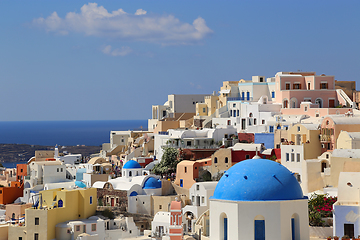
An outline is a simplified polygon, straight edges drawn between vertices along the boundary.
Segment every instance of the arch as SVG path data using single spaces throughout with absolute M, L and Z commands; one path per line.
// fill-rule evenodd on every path
M 298 100 L 295 98 L 291 98 L 290 101 L 290 108 L 297 108 L 298 106 Z
M 286 99 L 283 99 L 283 108 L 289 108 L 289 103 L 288 99 L 284 98 Z
M 292 236 L 291 240 L 300 240 L 300 226 L 299 215 L 296 213 L 294 213 L 291 217 L 291 236 Z
M 63 201 L 60 199 L 58 202 L 58 206 L 59 208 L 63 207 Z
M 226 213 L 222 212 L 220 215 L 220 239 L 223 240 L 229 240 L 228 235 L 229 237 L 228 230 L 228 219 Z
M 190 211 L 188 211 L 183 214 L 186 218 L 186 229 L 188 233 L 194 232 L 192 231 L 196 229 L 193 228 L 194 219 L 195 221 L 196 217 L 194 213 Z M 171 217 L 172 219 L 172 216 Z
M 250 119 L 252 116 L 253 118 L 253 115 L 251 111 L 249 114 Z
M 31 186 L 29 182 L 25 182 L 24 187 L 25 188 L 30 188 Z
M 225 163 L 228 163 L 228 157 L 225 157 Z
M 139 194 L 135 191 L 132 191 L 130 194 L 130 196 L 137 196 Z
M 322 162 L 321 160 L 321 171 L 322 173 L 326 170 L 324 169 L 329 167 L 329 162 L 327 160 L 323 160 Z
M 214 158 L 214 163 L 217 163 L 217 157 Z
M 265 218 L 261 215 L 257 215 L 254 219 L 254 239 L 257 240 L 265 240 Z
M 316 98 L 315 103 L 316 104 L 320 105 L 319 106 L 319 108 L 323 108 L 323 102 L 322 98 Z

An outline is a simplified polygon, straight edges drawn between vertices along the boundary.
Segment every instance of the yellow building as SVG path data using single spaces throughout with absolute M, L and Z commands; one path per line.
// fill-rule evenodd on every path
M 353 132 L 341 131 L 337 139 L 337 148 L 340 149 L 360 149 L 360 132 Z
M 53 189 L 39 192 L 39 203 L 36 207 L 30 208 L 25 210 L 25 226 L 17 225 L 13 225 L 9 227 L 8 240 L 16 240 L 20 239 L 25 240 L 40 240 L 55 239 L 55 228 L 56 224 L 70 220 L 85 219 L 95 214 L 97 203 L 97 190 L 93 187 L 88 189 L 81 189 L 69 190 Z
M 299 145 L 304 144 L 304 159 L 312 159 L 316 158 L 321 155 L 321 143 L 319 139 L 320 130 L 318 129 L 319 125 L 317 124 L 311 124 L 304 123 L 300 124 L 296 124 L 289 129 L 288 132 L 288 141 L 293 143 L 295 145 Z

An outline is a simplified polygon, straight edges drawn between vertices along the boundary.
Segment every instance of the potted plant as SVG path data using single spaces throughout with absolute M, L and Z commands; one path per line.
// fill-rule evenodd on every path
M 350 237 L 347 235 L 345 235 L 340 239 L 345 240 L 350 240 Z
M 338 236 L 334 236 L 334 240 L 339 240 L 339 237 Z
M 326 240 L 331 240 L 333 238 L 330 236 L 326 238 L 328 239 Z

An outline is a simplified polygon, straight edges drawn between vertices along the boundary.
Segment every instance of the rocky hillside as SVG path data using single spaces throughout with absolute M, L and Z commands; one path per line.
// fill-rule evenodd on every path
M 26 144 L 0 144 L 0 162 L 15 162 L 26 161 L 30 159 L 31 157 L 35 156 L 35 151 L 40 150 L 53 150 L 54 146 L 29 145 Z M 92 154 L 100 152 L 101 146 L 58 146 L 59 150 L 59 153 L 65 152 L 63 153 L 81 154 L 85 157 L 89 156 Z

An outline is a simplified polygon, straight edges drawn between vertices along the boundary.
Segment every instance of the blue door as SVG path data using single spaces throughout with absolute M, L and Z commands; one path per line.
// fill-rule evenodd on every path
M 265 240 L 265 220 L 255 220 L 255 240 Z
M 228 230 L 227 218 L 224 218 L 224 240 L 227 240 L 228 239 L 227 232 L 228 234 L 227 228 Z
M 183 179 L 180 179 L 180 187 L 183 187 Z
M 291 222 L 292 236 L 292 240 L 295 240 L 295 219 L 293 218 L 291 218 Z
M 247 92 L 247 100 L 250 100 L 250 92 Z
M 245 100 L 245 92 L 242 92 L 242 95 L 241 100 Z

